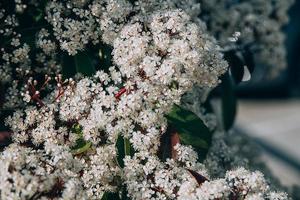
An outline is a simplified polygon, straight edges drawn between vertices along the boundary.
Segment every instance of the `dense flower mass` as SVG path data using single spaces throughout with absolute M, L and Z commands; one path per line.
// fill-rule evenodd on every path
M 47 16 L 46 19 L 53 27 L 54 34 L 59 43 L 62 50 L 66 50 L 69 54 L 74 55 L 80 50 L 84 49 L 89 42 L 98 43 L 102 34 L 102 40 L 107 43 L 112 43 L 116 36 L 122 26 L 119 24 L 126 23 L 124 21 L 131 10 L 131 4 L 124 0 L 95 0 L 90 3 L 87 1 L 57 1 L 53 0 L 46 7 Z
M 178 199 L 188 199 L 192 200 L 209 199 L 237 199 L 241 198 L 247 200 L 254 200 L 266 199 L 270 200 L 281 199 L 289 199 L 285 193 L 275 193 L 270 191 L 266 182 L 263 176 L 260 172 L 249 172 L 243 168 L 239 168 L 232 171 L 227 172 L 224 178 L 219 179 L 211 181 L 207 181 L 200 185 L 194 180 L 190 180 L 182 184 L 179 191 L 179 195 Z
M 220 177 L 211 176 L 218 164 L 217 151 L 210 150 L 208 157 L 202 164 L 196 148 L 186 143 L 189 138 L 183 137 L 171 126 L 167 116 L 175 105 L 181 105 L 197 114 L 187 118 L 193 121 L 199 118 L 208 132 L 214 132 L 218 124 L 215 115 L 201 105 L 206 101 L 209 92 L 219 84 L 222 76 L 227 72 L 229 66 L 223 55 L 224 50 L 233 43 L 227 44 L 223 38 L 230 39 L 233 33 L 246 29 L 247 23 L 241 22 L 240 26 L 233 25 L 228 32 L 218 32 L 214 20 L 218 20 L 210 2 L 189 0 L 180 1 L 174 0 L 163 1 L 143 0 L 136 1 L 116 0 L 65 0 L 61 1 L 53 0 L 46 3 L 31 1 L 27 4 L 20 0 L 15 0 L 14 9 L 20 15 L 40 7 L 39 14 L 34 19 L 38 24 L 42 22 L 48 24 L 36 30 L 33 41 L 24 40 L 20 33 L 25 23 L 15 15 L 8 15 L 4 8 L 0 13 L 1 26 L 5 27 L 0 33 L 2 38 L 9 38 L 9 43 L 1 47 L 0 73 L 2 78 L 1 83 L 8 87 L 2 108 L 12 109 L 13 113 L 5 119 L 5 124 L 12 133 L 12 143 L 0 153 L 0 199 L 6 200 L 13 199 L 126 199 L 145 200 L 156 199 L 209 200 L 230 199 L 259 199 L 280 200 L 289 199 L 285 193 L 271 191 L 262 173 L 249 171 L 242 167 L 228 170 Z M 86 73 L 89 66 L 102 63 L 108 56 L 112 56 L 108 67 L 101 67 L 91 76 L 73 75 L 60 75 L 72 64 Z M 266 3 L 277 11 L 279 19 L 274 18 L 272 22 L 276 23 L 275 34 L 281 35 L 280 28 L 285 20 L 286 7 L 271 3 Z M 241 33 L 242 46 L 257 39 Z M 200 140 L 199 144 L 209 149 L 209 142 Z M 225 12 L 222 1 L 215 2 L 215 4 Z M 230 1 L 228 5 L 242 6 L 246 3 L 234 3 Z M 250 24 L 252 28 L 263 28 L 261 24 Z M 259 45 L 269 44 L 264 38 Z M 164 138 L 168 138 L 169 143 L 163 143 Z M 102 53 L 108 49 L 112 50 L 107 54 Z M 251 35 L 257 31 L 250 29 Z M 94 56 L 94 50 L 100 55 Z M 201 135 L 203 130 L 196 130 Z M 186 126 L 183 132 L 190 128 Z M 181 120 L 181 116 L 175 119 Z

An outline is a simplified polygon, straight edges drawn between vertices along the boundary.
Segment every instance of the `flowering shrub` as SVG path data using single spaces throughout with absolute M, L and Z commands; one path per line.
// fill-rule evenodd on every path
M 221 142 L 213 139 L 214 135 L 230 130 L 234 120 L 235 110 L 235 101 L 233 93 L 233 84 L 247 79 L 255 64 L 252 58 L 266 58 L 260 62 L 272 65 L 265 55 L 284 55 L 282 34 L 279 30 L 287 20 L 286 11 L 291 2 L 254 0 L 247 3 L 227 0 L 217 1 L 157 1 L 98 0 L 28 1 L 16 0 L 8 5 L 1 5 L 1 56 L 0 65 L 1 83 L 6 94 L 2 99 L 2 115 L 5 119 L 6 133 L 11 133 L 11 141 L 0 154 L 0 199 L 180 199 L 184 200 L 253 199 L 289 199 L 286 193 L 272 191 L 261 172 L 251 172 L 241 165 L 228 170 L 216 165 L 219 161 L 216 146 Z M 213 94 L 222 101 L 222 113 L 219 117 L 210 106 L 211 99 Z M 216 168 L 227 171 L 218 177 L 211 176 Z

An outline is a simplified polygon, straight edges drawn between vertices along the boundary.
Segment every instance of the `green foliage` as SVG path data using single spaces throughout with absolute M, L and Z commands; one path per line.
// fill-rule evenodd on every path
M 61 59 L 62 65 L 62 72 L 64 77 L 66 78 L 73 77 L 76 73 L 80 73 L 84 75 L 85 76 L 90 76 L 94 74 L 96 70 L 93 63 L 92 64 L 92 60 L 90 57 L 88 52 L 79 52 L 74 56 L 70 56 L 66 53 L 62 53 L 62 61 Z
M 116 145 L 117 151 L 117 161 L 121 168 L 122 167 L 123 169 L 124 165 L 124 160 L 125 156 L 133 156 L 134 154 L 134 150 L 130 143 L 129 139 L 124 137 L 120 135 L 119 136 L 117 139 Z
M 87 141 L 84 140 L 81 126 L 77 124 L 75 125 L 73 125 L 72 130 L 73 133 L 78 135 L 79 136 L 77 140 L 76 139 L 76 143 L 72 148 L 72 153 L 75 155 L 81 154 L 87 151 L 91 148 L 92 144 L 91 142 Z
M 204 123 L 196 114 L 177 105 L 174 105 L 174 106 L 171 112 L 166 116 L 168 120 L 169 126 L 174 127 L 174 128 L 177 132 L 179 134 L 180 142 L 187 145 L 192 145 L 196 150 L 199 153 L 200 159 L 204 159 L 206 155 L 212 139 L 212 133 Z
M 243 81 L 248 81 L 251 77 L 252 72 L 253 74 L 255 64 L 252 51 L 251 52 L 250 46 L 246 46 L 241 50 L 233 50 L 225 52 L 224 56 L 228 63 L 230 68 L 228 72 L 222 77 L 222 82 L 218 88 L 221 90 L 221 100 L 222 104 L 221 111 L 222 109 L 221 115 L 222 127 L 226 132 L 233 126 L 235 119 L 237 111 L 237 101 L 234 89 L 236 85 Z
M 74 56 L 76 71 L 79 73 L 81 73 L 86 76 L 90 76 L 94 74 L 96 70 L 92 63 L 91 59 L 88 54 L 87 52 L 79 52 Z
M 99 59 L 100 65 L 102 70 L 107 71 L 108 71 L 109 67 L 113 66 L 112 59 L 112 47 L 108 45 L 101 43 L 100 42 L 98 50 L 97 48 L 96 50 L 95 48 L 95 51 L 99 51 Z
M 120 196 L 118 195 L 120 194 L 109 192 L 105 192 L 101 199 L 102 200 L 121 200 Z
M 73 149 L 72 152 L 72 153 L 76 155 L 81 154 L 87 151 L 91 148 L 92 143 L 90 142 L 88 142 L 82 139 L 78 139 L 76 142 L 76 144 Z
M 245 81 L 243 79 L 247 78 L 247 73 L 245 70 L 249 69 L 248 70 L 251 76 L 252 72 L 253 74 L 255 64 L 254 61 L 253 54 L 250 48 L 251 47 L 246 46 L 243 50 L 239 51 L 234 50 L 228 51 L 224 53 L 224 57 L 227 61 L 229 65 L 230 69 L 229 68 L 232 77 L 235 83 L 238 84 L 243 81 Z
M 76 73 L 75 63 L 74 60 L 73 56 L 69 56 L 67 53 L 63 52 L 61 54 L 62 73 L 64 78 L 68 78 L 73 77 Z
M 222 118 L 221 116 L 222 121 L 223 129 L 227 131 L 228 130 L 233 126 L 235 120 L 237 109 L 237 100 L 234 91 L 234 84 L 232 79 L 229 74 L 230 73 L 226 73 L 222 78 L 222 82 L 221 86 L 222 92 L 221 98 L 222 104 Z
M 237 84 L 241 82 L 243 78 L 244 72 L 244 65 L 245 65 L 243 57 L 239 52 L 233 51 L 229 51 L 225 53 L 224 56 L 228 63 L 230 67 L 230 71 L 232 76 L 234 80 Z
M 110 192 L 105 192 L 101 199 L 102 200 L 131 200 L 129 199 L 131 198 L 127 197 L 127 193 L 125 188 L 124 187 L 121 194 Z

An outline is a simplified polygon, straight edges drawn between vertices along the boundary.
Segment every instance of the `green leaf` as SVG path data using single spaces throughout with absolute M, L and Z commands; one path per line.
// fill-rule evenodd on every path
M 178 132 L 179 136 L 181 142 L 187 145 L 192 145 L 197 151 L 200 155 L 199 155 L 201 159 L 204 159 L 212 140 L 212 133 L 198 116 L 192 112 L 181 107 L 176 105 L 175 104 L 172 110 L 166 117 L 168 120 L 169 126 L 174 127 L 174 129 Z
M 235 120 L 237 109 L 237 102 L 236 97 L 234 91 L 234 85 L 232 80 L 229 74 L 227 72 L 222 78 L 222 84 L 221 82 L 222 92 L 222 117 L 223 127 L 226 131 L 230 129 L 233 125 Z
M 254 56 L 252 51 L 251 51 L 250 47 L 246 47 L 243 52 L 243 56 L 247 67 L 250 73 L 252 74 L 254 70 L 255 66 Z
M 44 13 L 42 9 L 38 8 L 37 7 L 35 15 L 33 15 L 33 18 L 35 22 L 38 22 L 43 19 L 44 15 Z
M 109 192 L 105 192 L 102 197 L 101 200 L 121 200 L 118 194 L 116 193 Z
M 72 149 L 72 153 L 76 155 L 81 154 L 87 151 L 91 148 L 92 143 L 91 142 L 87 142 L 81 139 L 78 141 L 77 142 L 77 143 L 73 150 Z
M 82 135 L 82 127 L 78 124 L 74 124 L 71 129 L 72 132 L 77 134 Z
M 195 147 L 206 149 L 210 148 L 209 147 L 209 146 L 208 142 L 204 139 L 199 138 L 199 137 L 194 135 L 188 134 L 188 131 L 183 132 L 187 134 L 180 134 L 180 138 L 183 143 L 191 145 Z
M 81 154 L 87 151 L 91 148 L 92 144 L 91 142 L 84 140 L 82 131 L 82 127 L 78 124 L 74 124 L 71 129 L 71 131 L 79 136 L 79 137 L 76 141 L 75 147 L 74 145 L 72 148 L 72 153 L 75 155 Z
M 224 53 L 224 58 L 228 61 L 230 68 L 230 72 L 235 83 L 238 84 L 243 81 L 247 81 L 250 79 L 255 67 L 255 63 L 253 53 L 251 49 L 251 46 L 246 46 L 241 50 L 239 51 L 235 50 L 231 50 Z
M 95 69 L 90 58 L 87 53 L 88 52 L 78 52 L 74 57 L 76 69 L 77 73 L 81 73 L 86 76 L 90 76 L 94 74 L 96 70 Z
M 117 157 L 117 161 L 121 168 L 122 167 L 123 169 L 124 165 L 124 160 L 125 156 L 130 155 L 128 156 L 133 156 L 134 152 L 134 150 L 130 143 L 129 139 L 124 137 L 120 135 L 119 136 L 117 139 L 116 146 L 118 154 Z
M 73 77 L 76 73 L 75 63 L 74 60 L 73 56 L 68 55 L 66 52 L 62 52 L 61 55 L 62 72 L 64 78 L 68 78 Z
M 230 69 L 229 69 L 234 80 L 237 84 L 241 82 L 243 78 L 244 72 L 244 68 L 245 64 L 244 60 L 243 55 L 240 54 L 240 53 L 233 50 L 231 51 L 225 52 L 224 57 L 227 61 L 229 65 Z
M 87 52 L 78 52 L 75 56 L 71 56 L 64 52 L 62 54 L 62 61 L 61 59 L 62 67 L 62 73 L 65 78 L 69 78 L 74 76 L 76 73 L 80 73 L 86 76 L 90 76 L 94 74 L 96 70 Z
M 106 71 L 113 65 L 112 60 L 112 47 L 106 44 L 102 43 L 100 43 L 98 50 L 99 48 L 99 60 L 101 67 L 102 70 Z M 96 49 L 95 50 L 96 52 Z

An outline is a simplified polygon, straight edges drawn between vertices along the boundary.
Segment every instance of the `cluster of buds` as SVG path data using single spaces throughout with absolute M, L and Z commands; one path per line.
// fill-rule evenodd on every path
M 28 103 L 30 102 L 34 102 L 40 107 L 44 106 L 45 104 L 42 100 L 41 96 L 41 92 L 45 91 L 47 88 L 47 86 L 51 85 L 50 82 L 52 79 L 49 75 L 45 75 L 43 83 L 39 86 L 39 82 L 31 77 L 27 80 L 27 85 L 25 85 L 25 89 L 26 91 L 21 93 L 21 97 L 22 96 L 24 101 Z M 62 75 L 63 74 L 58 74 L 54 79 L 56 82 L 57 92 L 53 101 L 58 103 L 60 99 L 63 95 L 66 89 L 70 89 L 75 87 L 75 81 L 71 78 L 63 80 Z
M 55 77 L 55 81 L 57 82 L 57 94 L 55 96 L 54 102 L 55 100 L 55 102 L 59 102 L 61 97 L 62 97 L 66 89 L 69 89 L 74 88 L 75 84 L 75 81 L 71 78 L 63 80 L 62 75 L 63 74 L 60 74 Z
M 21 93 L 22 96 L 24 101 L 29 103 L 31 101 L 36 102 L 38 106 L 42 107 L 44 104 L 40 97 L 40 92 L 45 89 L 51 79 L 52 78 L 47 75 L 45 75 L 44 83 L 42 85 L 39 89 L 37 89 L 38 83 L 38 81 L 33 79 L 32 77 L 29 78 L 25 87 L 25 89 L 27 89 L 25 93 Z

